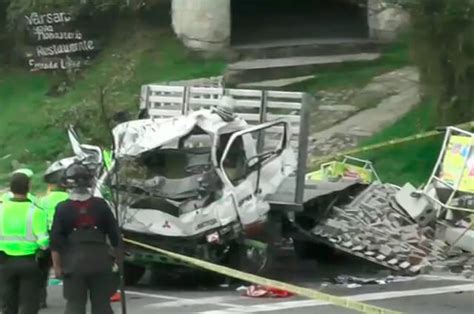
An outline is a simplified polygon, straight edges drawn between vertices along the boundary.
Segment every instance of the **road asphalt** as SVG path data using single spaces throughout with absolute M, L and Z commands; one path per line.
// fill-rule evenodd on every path
M 451 313 L 456 314 L 474 314 L 474 280 L 452 275 L 427 275 L 416 277 L 391 277 L 393 282 L 356 285 L 336 282 L 335 278 L 341 275 L 354 276 L 365 278 L 387 279 L 387 271 L 366 263 L 345 258 L 334 262 L 318 263 L 314 261 L 302 261 L 290 254 L 279 257 L 273 272 L 269 277 L 335 295 L 405 313 L 422 314 L 422 313 L 437 314 Z M 127 288 L 127 312 L 132 314 L 175 313 L 225 314 L 236 313 L 309 313 L 342 314 L 356 312 L 315 300 L 310 300 L 296 296 L 278 299 L 272 298 L 251 298 L 243 295 L 243 291 L 236 291 L 239 286 L 249 286 L 245 283 L 232 283 L 228 285 L 197 281 L 196 278 L 204 278 L 190 276 L 178 277 L 169 272 L 165 275 L 147 276 L 140 285 Z M 63 314 L 65 302 L 62 297 L 62 286 L 57 286 L 49 286 L 48 309 L 42 310 L 41 314 Z M 115 313 L 120 313 L 120 305 L 114 302 Z

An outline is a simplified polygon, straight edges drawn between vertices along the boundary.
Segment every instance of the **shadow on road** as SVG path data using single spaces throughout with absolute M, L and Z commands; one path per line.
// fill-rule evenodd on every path
M 272 267 L 264 277 L 285 282 L 314 287 L 319 286 L 323 283 L 333 283 L 335 278 L 340 275 L 354 276 L 359 277 L 384 277 L 390 275 L 390 272 L 380 266 L 365 261 L 345 254 L 334 254 L 329 258 L 321 260 L 302 260 L 297 258 L 291 250 L 280 250 L 276 255 Z M 163 265 L 162 267 L 148 271 L 141 282 L 137 287 L 157 289 L 164 291 L 216 291 L 235 290 L 236 287 L 249 284 L 238 280 L 227 278 L 223 276 L 205 271 L 180 267 Z

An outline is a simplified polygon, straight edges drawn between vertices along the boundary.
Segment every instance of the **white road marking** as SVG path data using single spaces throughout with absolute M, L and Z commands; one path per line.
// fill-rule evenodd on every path
M 449 281 L 465 282 L 469 282 L 474 283 L 474 278 L 465 278 L 460 276 L 446 275 L 422 275 L 417 277 L 419 279 L 424 279 L 434 281 L 444 280 Z
M 217 305 L 228 308 L 236 308 L 240 306 L 234 304 L 224 303 L 228 301 L 234 301 L 238 299 L 235 297 L 210 297 L 208 298 L 185 299 L 173 301 L 158 303 L 149 304 L 144 307 L 149 308 L 153 308 L 157 309 L 162 308 L 168 308 L 185 306 L 202 305 Z
M 183 298 L 169 296 L 152 293 L 147 293 L 135 291 L 127 291 L 129 290 L 125 291 L 126 295 L 131 295 L 143 297 L 153 298 L 157 299 L 172 300 L 183 300 Z
M 202 298 L 198 298 L 194 299 L 188 298 L 176 297 L 158 294 L 152 293 L 146 293 L 135 291 L 126 291 L 126 295 L 132 295 L 156 299 L 171 300 L 168 302 L 154 303 L 146 305 L 145 307 L 160 308 L 173 307 L 177 307 L 187 305 L 204 305 L 209 304 L 216 305 L 227 308 L 232 308 L 239 307 L 239 305 L 228 303 L 223 303 L 226 301 L 240 299 L 235 297 L 220 297 Z
M 464 284 L 462 285 L 456 285 L 443 287 L 398 291 L 393 291 L 373 293 L 346 296 L 346 298 L 356 301 L 370 301 L 390 299 L 407 297 L 432 295 L 441 294 L 452 293 L 461 291 L 465 292 L 474 291 L 474 284 Z M 202 314 L 219 314 L 242 313 L 253 313 L 277 311 L 279 310 L 321 306 L 331 304 L 327 302 L 308 300 L 304 300 L 302 301 L 291 301 L 249 306 L 243 306 L 231 308 L 224 310 L 199 312 Z

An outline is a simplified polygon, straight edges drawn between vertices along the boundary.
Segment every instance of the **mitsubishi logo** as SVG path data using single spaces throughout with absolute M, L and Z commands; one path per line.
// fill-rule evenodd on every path
M 171 226 L 168 221 L 165 221 L 164 225 L 163 223 L 163 228 L 164 228 L 167 229 L 165 228 L 170 229 L 171 227 Z

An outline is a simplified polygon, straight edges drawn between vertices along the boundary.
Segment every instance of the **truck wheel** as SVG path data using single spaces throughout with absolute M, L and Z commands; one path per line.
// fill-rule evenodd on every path
M 246 272 L 261 275 L 267 273 L 271 268 L 273 260 L 273 249 L 270 245 L 264 250 L 259 250 L 248 247 L 242 244 L 235 243 L 231 250 L 229 255 L 230 267 Z
M 125 262 L 124 265 L 124 277 L 125 285 L 136 285 L 140 280 L 143 276 L 146 270 L 146 268 L 142 266 L 137 265 Z

